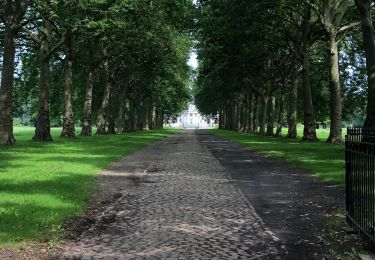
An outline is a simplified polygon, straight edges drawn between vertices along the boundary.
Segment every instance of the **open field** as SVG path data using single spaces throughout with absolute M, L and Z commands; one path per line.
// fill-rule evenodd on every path
M 29 240 L 48 241 L 56 235 L 63 220 L 70 216 L 79 214 L 85 209 L 85 204 L 92 194 L 94 177 L 111 162 L 116 160 L 150 143 L 161 139 L 180 130 L 166 130 L 137 132 L 124 135 L 102 136 L 97 136 L 86 138 L 78 138 L 71 140 L 65 140 L 58 137 L 62 129 L 52 129 L 54 142 L 46 143 L 32 142 L 31 138 L 33 134 L 34 128 L 18 127 L 14 129 L 17 142 L 16 146 L 0 147 L 0 247 L 12 246 Z
M 321 142 L 310 143 L 312 142 L 305 143 L 298 140 L 292 140 L 284 138 L 276 138 L 221 130 L 209 130 L 209 132 L 224 138 L 235 142 L 257 151 L 264 155 L 277 158 L 291 165 L 303 168 L 308 170 L 327 181 L 333 181 L 343 185 L 344 181 L 344 175 L 345 171 L 344 166 L 344 145 L 331 145 L 324 142 L 328 137 L 329 133 L 329 129 L 319 129 L 316 131 Z M 298 129 L 299 136 L 302 136 L 302 129 Z M 284 129 L 283 135 L 286 134 Z

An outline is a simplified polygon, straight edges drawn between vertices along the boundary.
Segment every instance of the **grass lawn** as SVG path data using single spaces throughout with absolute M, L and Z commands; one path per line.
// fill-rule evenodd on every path
M 324 142 L 327 140 L 329 134 L 329 130 L 317 130 L 318 137 L 322 142 L 310 143 L 306 143 L 299 140 L 291 140 L 284 138 L 278 138 L 268 137 L 244 133 L 239 133 L 230 131 L 218 130 L 207 130 L 211 133 L 240 144 L 253 150 L 259 151 L 263 155 L 277 158 L 282 160 L 291 165 L 303 168 L 308 170 L 327 181 L 333 181 L 340 184 L 344 184 L 345 179 L 344 158 L 345 160 L 344 145 L 331 145 Z M 298 135 L 302 136 L 302 129 L 298 129 Z M 282 133 L 285 137 L 286 132 Z
M 46 143 L 39 143 L 31 141 L 34 129 L 22 127 L 23 128 L 15 128 L 16 146 L 0 147 L 0 247 L 14 246 L 27 241 L 48 241 L 56 236 L 63 220 L 70 216 L 82 213 L 89 198 L 93 191 L 93 181 L 95 176 L 110 163 L 150 143 L 163 138 L 180 130 L 147 131 L 115 136 L 97 136 L 85 138 L 80 137 L 73 140 L 65 140 L 58 137 L 62 129 L 52 129 L 54 142 Z

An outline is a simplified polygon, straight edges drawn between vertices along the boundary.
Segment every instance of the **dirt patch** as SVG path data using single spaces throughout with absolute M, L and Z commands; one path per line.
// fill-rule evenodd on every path
M 21 246 L 18 248 L 4 249 L 0 249 L 0 259 L 5 260 L 41 260 L 48 259 L 49 251 L 49 246 L 46 244 L 30 244 L 26 246 Z

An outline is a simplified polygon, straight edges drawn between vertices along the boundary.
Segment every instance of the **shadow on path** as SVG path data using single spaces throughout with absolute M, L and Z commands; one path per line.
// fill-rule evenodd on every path
M 198 138 L 212 153 L 226 169 L 235 185 L 242 191 L 246 198 L 253 206 L 265 223 L 281 240 L 282 247 L 286 247 L 288 253 L 284 259 L 321 259 L 327 253 L 317 242 L 317 235 L 325 228 L 324 224 L 329 216 L 335 215 L 344 204 L 344 189 L 334 184 L 324 182 L 305 171 L 297 168 L 289 167 L 279 161 L 263 157 L 253 151 L 244 148 L 239 145 L 201 131 L 197 131 Z

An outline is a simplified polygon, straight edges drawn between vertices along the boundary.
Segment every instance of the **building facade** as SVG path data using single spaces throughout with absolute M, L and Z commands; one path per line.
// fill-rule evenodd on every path
M 190 104 L 188 109 L 182 112 L 178 118 L 176 123 L 172 125 L 173 127 L 186 128 L 196 128 L 194 129 L 210 128 L 214 127 L 215 122 L 215 118 L 207 117 L 199 113 L 199 112 L 195 105 L 191 104 Z

